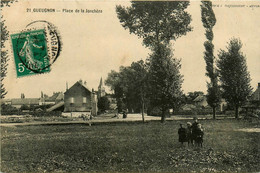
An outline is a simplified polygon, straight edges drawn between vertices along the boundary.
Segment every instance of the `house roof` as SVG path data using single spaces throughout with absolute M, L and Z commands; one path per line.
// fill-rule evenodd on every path
M 191 110 L 195 108 L 196 108 L 196 106 L 192 104 L 186 104 L 181 107 L 183 110 Z
M 62 92 L 57 92 L 55 93 L 51 96 L 45 99 L 45 101 L 50 101 L 61 100 L 65 97 L 64 96 Z
M 60 100 L 64 99 L 64 95 L 61 91 L 56 98 L 56 100 Z
M 91 91 L 87 86 L 82 83 L 78 81 L 68 89 L 64 94 L 66 94 L 70 89 L 76 85 L 80 85 L 81 86 L 89 92 L 91 92 Z
M 61 107 L 62 106 L 64 106 L 64 101 L 60 101 L 60 102 L 47 109 L 46 111 L 49 112 Z
M 206 99 L 206 96 L 202 95 L 197 96 L 193 101 L 196 102 L 200 102 Z
M 28 105 L 35 104 L 39 104 L 40 100 L 40 98 L 14 98 L 16 99 L 11 99 L 11 104 L 14 105 Z
M 11 99 L 0 99 L 1 104 L 2 103 L 11 102 Z

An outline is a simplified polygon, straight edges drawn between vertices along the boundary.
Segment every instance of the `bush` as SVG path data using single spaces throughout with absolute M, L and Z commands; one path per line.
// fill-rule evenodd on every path
M 153 107 L 155 108 L 148 109 L 147 114 L 150 116 L 157 116 L 161 117 L 162 113 L 162 112 L 159 107 Z M 166 113 L 166 117 L 167 115 L 169 118 L 170 114 L 168 110 Z
M 16 108 L 11 105 L 5 104 L 1 104 L 1 114 L 4 115 L 18 115 L 22 113 L 20 112 L 19 109 Z
M 31 115 L 36 117 L 47 116 L 56 116 L 60 117 L 62 114 L 62 112 L 60 111 L 55 111 L 47 112 L 43 111 L 39 112 L 35 111 L 34 112 L 30 112 Z
M 182 110 L 174 111 L 174 113 L 172 114 L 177 115 L 207 115 L 212 114 L 212 109 L 194 109 L 192 110 Z M 223 113 L 219 111 L 215 112 L 218 114 L 222 114 Z

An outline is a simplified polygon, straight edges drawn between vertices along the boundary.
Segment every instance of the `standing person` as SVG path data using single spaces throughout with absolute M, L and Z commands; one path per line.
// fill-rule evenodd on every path
M 123 118 L 127 118 L 127 114 L 126 111 L 123 111 Z
M 188 122 L 187 123 L 187 137 L 188 147 L 190 144 L 193 145 L 192 131 L 192 123 Z
M 90 120 L 92 120 L 93 116 L 92 117 L 92 112 L 90 112 Z
M 192 124 L 192 128 L 197 128 L 197 127 L 199 123 L 198 124 L 198 119 L 199 118 L 195 117 L 193 119 L 194 122 Z
M 196 140 L 195 141 L 197 146 L 202 147 L 203 141 L 204 132 L 202 128 L 202 125 L 200 124 L 198 124 L 197 133 Z
M 181 124 L 180 123 L 180 128 L 178 129 L 179 141 L 180 143 L 181 141 L 182 146 L 185 141 L 186 143 L 186 129 L 182 127 L 184 126 Z
M 198 125 L 198 121 L 197 117 L 195 117 L 193 118 L 194 122 L 192 124 L 191 128 L 192 132 L 191 137 L 192 142 L 195 141 L 196 142 Z

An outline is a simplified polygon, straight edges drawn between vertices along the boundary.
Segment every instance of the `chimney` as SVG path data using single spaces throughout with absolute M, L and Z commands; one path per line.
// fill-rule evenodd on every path
M 78 82 L 81 84 L 83 84 L 83 82 L 81 78 Z
M 260 81 L 258 84 L 258 88 L 260 88 Z
M 66 82 L 66 92 L 68 89 L 68 82 Z

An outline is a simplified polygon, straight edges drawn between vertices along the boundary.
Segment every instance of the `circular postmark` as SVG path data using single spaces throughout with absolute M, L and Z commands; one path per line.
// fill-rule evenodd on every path
M 57 29 L 52 23 L 42 20 L 38 20 L 40 21 L 35 21 L 28 24 L 24 30 L 12 38 L 16 38 L 15 43 L 15 53 L 17 61 L 19 61 L 18 68 L 17 72 L 24 72 L 25 70 L 36 73 L 42 73 L 49 72 L 52 64 L 56 61 L 60 54 L 61 48 L 61 44 L 60 37 L 58 33 Z

